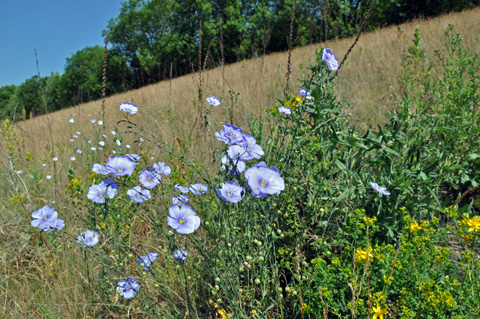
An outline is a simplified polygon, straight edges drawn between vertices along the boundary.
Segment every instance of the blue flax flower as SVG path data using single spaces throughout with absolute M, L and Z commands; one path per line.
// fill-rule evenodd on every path
M 157 172 L 157 173 L 166 175 L 166 176 L 170 175 L 172 169 L 163 162 L 157 162 L 159 163 L 154 163 L 153 167 Z
M 381 187 L 376 183 L 373 182 L 369 182 L 373 189 L 379 193 L 383 195 L 390 195 L 391 193 L 387 191 L 387 189 L 383 187 Z
M 128 156 L 124 155 L 119 157 L 114 156 L 110 157 L 105 166 L 105 167 L 113 176 L 117 177 L 127 175 L 131 175 L 133 172 L 135 168 L 135 163 L 133 159 Z
M 192 233 L 199 228 L 200 222 L 200 218 L 194 214 L 196 214 L 192 207 L 185 204 L 180 206 L 179 205 L 175 205 L 169 208 L 169 215 L 167 218 L 167 222 L 169 226 L 175 229 L 178 233 L 183 234 L 188 234 Z
M 181 262 L 185 261 L 188 255 L 188 252 L 181 248 L 174 252 L 173 257 L 174 257 L 176 261 L 181 261 Z
M 161 179 L 161 177 L 159 173 L 154 169 L 147 169 L 142 171 L 139 175 L 139 180 L 141 184 L 145 187 L 149 189 L 151 189 L 160 183 Z
M 289 107 L 281 106 L 278 108 L 278 112 L 281 113 L 288 115 L 289 115 L 293 112 L 292 111 Z
M 337 58 L 334 56 L 332 50 L 328 48 L 327 48 L 323 50 L 322 59 L 322 61 L 326 62 L 328 67 L 330 71 L 335 71 L 338 69 L 339 65 Z
M 147 256 L 141 256 L 137 262 L 137 264 L 141 265 L 143 264 L 142 268 L 145 270 L 148 270 L 151 265 L 151 263 L 153 263 L 158 256 L 158 254 L 154 252 L 150 252 Z
M 130 299 L 128 298 L 133 298 L 135 294 L 139 291 L 140 285 L 132 278 L 127 278 L 127 279 L 119 281 L 117 287 L 116 291 L 122 296 L 125 298 Z
M 306 89 L 302 88 L 300 90 L 299 88 L 299 93 L 304 96 L 306 97 L 304 98 L 311 100 L 309 99 L 313 99 L 313 97 L 311 95 L 311 91 L 307 91 Z
M 110 188 L 118 190 L 119 188 L 118 184 L 112 179 L 110 178 L 106 178 L 103 182 L 108 186 L 106 187 L 110 187 Z
M 48 230 L 49 233 L 54 230 L 61 230 L 65 225 L 65 224 L 64 220 L 60 219 L 57 218 L 56 220 L 51 223 L 50 228 L 51 229 L 43 229 L 46 231 Z
M 87 194 L 87 198 L 96 203 L 101 203 L 101 204 L 105 203 L 107 195 L 109 199 L 113 198 L 117 193 L 117 189 L 108 186 L 112 184 L 107 184 L 103 181 L 99 181 L 101 182 L 97 185 L 92 185 L 89 189 Z
M 173 187 L 183 193 L 185 193 L 185 194 L 189 192 L 189 187 L 178 185 L 180 184 L 177 184 Z
M 101 165 L 97 163 L 96 162 L 93 166 L 92 171 L 98 174 L 107 175 L 110 173 L 105 167 L 106 166 Z
M 227 145 L 231 145 L 236 144 L 242 142 L 243 138 L 243 134 L 241 129 L 232 124 L 223 124 L 224 129 L 219 132 L 221 133 L 215 132 L 215 137 L 219 140 L 227 144 Z
M 280 173 L 276 167 L 274 166 L 267 168 L 265 162 L 261 162 L 245 170 L 245 177 L 247 182 L 247 186 L 252 190 L 252 195 L 257 198 L 262 198 L 267 195 L 280 194 L 285 188 L 285 184 L 283 179 L 281 178 Z
M 177 195 L 173 197 L 172 200 L 173 205 L 181 205 L 186 204 L 189 200 L 189 198 L 187 196 L 183 195 Z
M 246 164 L 245 162 L 238 159 L 233 159 L 228 156 L 224 155 L 221 160 L 222 164 L 222 169 L 226 169 L 227 162 L 228 164 L 228 172 L 234 175 L 241 174 L 246 168 Z
M 207 185 L 199 184 L 201 183 L 195 183 L 197 184 L 192 184 L 189 189 L 190 191 L 191 192 L 196 195 L 203 194 L 205 194 L 206 193 L 208 188 Z
M 219 103 L 221 103 L 219 99 L 212 95 L 210 95 L 210 96 L 206 98 L 207 103 L 215 107 L 219 105 L 221 104 Z
M 243 136 L 244 138 L 241 144 L 245 150 L 245 153 L 241 156 L 240 157 L 241 160 L 247 161 L 253 159 L 260 159 L 263 154 L 264 156 L 264 151 L 260 145 L 256 144 L 256 139 L 252 136 L 248 134 L 244 134 Z
M 140 186 L 136 186 L 131 189 L 127 191 L 127 195 L 134 201 L 138 203 L 142 203 L 145 201 L 150 199 L 151 198 L 151 194 L 149 190 L 147 189 L 141 189 L 141 187 Z
M 36 227 L 45 231 L 50 231 L 48 230 L 52 229 L 52 225 L 56 222 L 58 215 L 58 214 L 54 209 L 52 206 L 45 205 L 45 206 L 36 210 L 32 213 L 32 217 L 35 219 L 31 221 L 31 226 Z
M 77 238 L 77 242 L 78 242 L 86 246 L 90 246 L 91 247 L 97 244 L 98 242 L 98 233 L 94 231 L 87 230 L 83 232 Z
M 217 194 L 222 200 L 235 203 L 241 201 L 244 196 L 245 191 L 243 187 L 242 187 L 236 182 L 232 181 L 228 181 L 224 183 L 220 189 L 217 189 Z
M 120 104 L 120 111 L 123 111 L 130 114 L 134 114 L 138 113 L 138 108 L 137 106 L 133 104 L 128 102 L 125 102 Z

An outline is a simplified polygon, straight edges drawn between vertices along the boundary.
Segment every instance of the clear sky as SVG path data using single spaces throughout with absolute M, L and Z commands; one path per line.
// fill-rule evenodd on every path
M 0 87 L 13 84 L 18 85 L 37 73 L 34 50 L 37 50 L 41 75 L 46 76 L 54 72 L 62 74 L 67 58 L 77 51 L 89 46 L 99 45 L 104 47 L 104 40 L 102 36 L 102 30 L 106 29 L 109 20 L 118 16 L 121 5 L 126 0 L 82 0 L 78 1 L 68 0 L 0 0 Z

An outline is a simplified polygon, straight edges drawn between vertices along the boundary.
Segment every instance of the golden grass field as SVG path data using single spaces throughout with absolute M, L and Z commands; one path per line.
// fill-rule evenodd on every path
M 415 27 L 420 25 L 421 45 L 429 52 L 432 59 L 434 49 L 440 48 L 445 40 L 444 32 L 449 24 L 455 25 L 455 31 L 460 33 L 464 38 L 463 45 L 473 53 L 480 53 L 480 8 L 469 11 L 449 14 L 438 18 L 411 22 L 363 34 L 340 71 L 337 80 L 337 90 L 339 98 L 353 103 L 352 118 L 358 125 L 360 129 L 384 122 L 384 112 L 395 107 L 396 94 L 400 91 L 397 76 L 401 67 L 401 55 L 411 43 Z M 198 89 L 199 83 L 197 74 L 192 74 L 109 97 L 105 101 L 105 120 L 108 132 L 115 122 L 125 117 L 125 113 L 119 111 L 119 104 L 126 101 L 134 103 L 139 106 L 140 112 L 131 118 L 137 123 L 155 134 L 162 135 L 165 142 L 173 142 L 176 137 L 184 141 L 188 141 L 197 113 Z M 227 113 L 223 107 L 230 104 L 229 89 L 240 95 L 234 107 L 234 123 L 245 127 L 245 115 L 257 118 L 263 115 L 265 110 L 275 104 L 277 98 L 283 96 L 287 61 L 287 52 L 265 55 L 263 70 L 261 58 L 244 61 L 205 72 L 204 97 L 211 94 L 224 99 L 222 105 L 212 110 L 215 120 L 219 121 L 226 118 Z M 47 153 L 45 146 L 49 138 L 47 116 L 51 120 L 54 143 L 67 143 L 75 130 L 67 120 L 75 114 L 75 127 L 82 127 L 85 134 L 91 127 L 90 118 L 101 119 L 101 101 L 95 101 L 22 122 L 17 125 L 19 135 L 23 138 L 22 151 L 45 157 Z M 308 61 L 314 58 L 314 52 L 325 47 L 331 48 L 340 62 L 355 39 L 348 38 L 340 40 L 311 45 L 297 49 L 292 52 L 292 73 L 290 83 L 290 90 L 292 94 L 299 92 L 296 81 L 301 75 L 302 71 L 307 72 Z M 189 143 L 188 154 L 199 155 L 205 148 L 201 142 Z M 208 106 L 203 100 L 203 111 Z M 215 129 L 220 130 L 218 124 Z

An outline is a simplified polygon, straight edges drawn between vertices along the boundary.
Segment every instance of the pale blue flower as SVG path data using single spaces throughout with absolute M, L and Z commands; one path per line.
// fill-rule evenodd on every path
M 192 184 L 189 189 L 190 191 L 191 192 L 196 195 L 203 194 L 205 194 L 207 191 L 208 187 L 205 185 L 198 183 L 194 184 Z
M 326 62 L 328 67 L 330 71 L 334 71 L 338 70 L 339 64 L 337 59 L 333 54 L 332 50 L 328 48 L 324 49 L 323 48 L 322 61 Z
M 107 197 L 111 199 L 112 198 L 117 194 L 117 189 L 110 187 L 104 181 L 100 181 L 98 185 L 92 185 L 89 189 L 87 194 L 87 198 L 96 203 L 101 203 L 101 204 L 105 203 Z
M 373 182 L 369 182 L 373 189 L 379 193 L 383 195 L 390 195 L 391 193 L 387 191 L 387 189 L 383 187 L 381 187 L 376 183 Z
M 107 175 L 111 173 L 105 168 L 106 167 L 97 163 L 95 163 L 92 168 L 92 171 L 98 174 Z
M 83 232 L 77 238 L 77 242 L 78 242 L 86 246 L 92 247 L 93 246 L 97 244 L 99 239 L 98 237 L 98 233 L 94 231 L 87 230 Z
M 173 257 L 174 257 L 176 261 L 181 261 L 181 262 L 185 261 L 188 255 L 188 253 L 183 249 L 181 248 L 174 252 Z
M 180 184 L 177 184 L 173 187 L 183 193 L 188 193 L 189 191 L 189 187 L 178 185 Z
M 47 231 L 51 229 L 51 227 L 55 222 L 57 220 L 58 214 L 54 209 L 52 206 L 45 205 L 45 206 L 36 210 L 32 213 L 32 217 L 35 219 L 31 221 L 31 226 Z
M 144 270 L 148 270 L 151 265 L 155 260 L 158 256 L 158 254 L 154 252 L 150 252 L 147 256 L 140 256 L 139 261 L 138 259 L 137 264 L 141 265 Z M 142 265 L 143 263 L 143 267 Z
M 120 104 L 120 111 L 123 111 L 130 114 L 137 114 L 138 112 L 138 108 L 137 106 L 133 104 L 128 102 L 125 102 Z
M 142 203 L 145 201 L 150 199 L 151 197 L 150 191 L 147 189 L 141 189 L 141 187 L 140 186 L 136 186 L 131 189 L 127 191 L 127 195 L 134 201 L 138 203 Z
M 139 175 L 139 182 L 145 187 L 149 189 L 151 189 L 157 185 L 161 182 L 161 177 L 159 173 L 154 169 L 144 169 Z
M 138 291 L 140 287 L 140 285 L 132 278 L 127 278 L 127 279 L 119 281 L 117 287 L 116 291 L 122 296 L 125 298 L 129 299 L 134 297 L 134 296 Z
M 178 233 L 183 234 L 188 234 L 192 233 L 199 228 L 200 223 L 200 219 L 195 213 L 194 209 L 188 205 L 184 204 L 185 205 L 175 205 L 169 208 L 169 215 L 167 218 L 167 222 L 169 226 L 175 229 Z
M 181 205 L 186 204 L 189 200 L 189 198 L 187 196 L 183 195 L 175 195 L 177 196 L 173 196 L 172 201 L 173 205 Z
M 217 194 L 222 200 L 234 203 L 241 201 L 244 196 L 245 192 L 244 188 L 240 186 L 237 182 L 232 181 L 228 181 L 224 183 L 220 189 L 217 189 Z
M 116 177 L 127 175 L 131 175 L 133 172 L 135 168 L 135 163 L 134 161 L 131 157 L 125 155 L 118 157 L 114 156 L 110 157 L 106 164 L 105 165 L 106 170 L 110 173 L 111 173 Z
M 267 195 L 280 194 L 285 188 L 285 184 L 283 179 L 281 178 L 280 173 L 277 168 L 273 166 L 267 169 L 265 162 L 261 162 L 245 170 L 245 177 L 247 182 L 247 186 L 252 190 L 252 195 L 257 198 L 262 198 Z
M 210 95 L 210 96 L 206 98 L 207 103 L 215 107 L 219 105 L 221 104 L 219 103 L 221 103 L 219 99 L 212 95 Z
M 281 106 L 278 108 L 278 112 L 281 113 L 288 115 L 289 115 L 293 112 L 292 111 L 289 107 Z
M 238 159 L 232 159 L 228 156 L 224 155 L 221 160 L 222 164 L 222 169 L 226 169 L 226 165 L 228 164 L 228 172 L 234 175 L 241 174 L 246 168 L 246 164 L 245 162 Z
M 227 145 L 231 145 L 236 144 L 242 142 L 243 138 L 243 134 L 241 129 L 232 124 L 223 124 L 224 129 L 219 132 L 215 132 L 215 137 L 219 140 L 227 144 Z
M 172 169 L 163 162 L 156 162 L 158 163 L 154 163 L 153 167 L 159 174 L 163 174 L 167 176 L 170 175 Z

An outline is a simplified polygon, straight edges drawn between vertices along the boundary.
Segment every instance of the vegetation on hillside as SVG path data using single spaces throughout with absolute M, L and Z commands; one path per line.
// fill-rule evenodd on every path
M 451 26 L 446 30 L 443 49 L 433 52 L 423 46 L 418 28 L 403 56 L 397 108 L 386 113 L 386 124 L 359 133 L 347 111 L 350 105 L 336 98 L 333 58 L 318 52 L 299 83 L 301 89 L 288 92 L 271 105 L 266 115 L 241 122 L 233 111 L 238 95 L 233 92 L 220 98 L 220 107 L 205 101 L 198 122 L 186 128 L 209 156 L 209 163 L 190 153 L 181 138 L 167 144 L 163 134 L 136 122 L 142 112 L 142 101 L 135 101 L 139 112 L 130 104 L 122 104 L 123 118 L 114 124 L 90 118 L 90 131 L 72 115 L 69 125 L 78 128 L 72 137 L 77 153 L 67 159 L 68 142 L 51 143 L 47 160 L 37 159 L 33 153 L 19 154 L 20 140 L 8 119 L 2 124 L 0 184 L 6 195 L 2 200 L 0 253 L 5 276 L 1 282 L 5 303 L 3 317 L 31 316 L 38 318 L 64 317 L 259 318 L 470 318 L 480 315 L 479 255 L 480 225 L 479 185 L 480 181 L 479 115 L 480 71 L 478 56 L 462 47 L 462 38 Z M 172 110 L 164 115 L 170 122 L 175 116 Z M 66 177 L 68 186 L 59 187 Z
M 453 11 L 465 10 L 480 5 L 480 0 L 396 0 L 392 1 L 362 0 L 295 1 L 289 0 L 274 1 L 244 0 L 173 1 L 169 0 L 129 0 L 124 2 L 118 16 L 110 21 L 104 33 L 109 32 L 109 41 L 113 46 L 107 53 L 106 73 L 108 78 L 105 94 L 111 95 L 194 72 L 265 55 L 323 41 L 348 37 L 357 34 L 365 23 L 364 32 L 422 17 L 432 17 Z M 83 48 L 67 59 L 62 75 L 58 72 L 44 77 L 42 82 L 46 92 L 48 108 L 44 107 L 41 101 L 40 79 L 38 75 L 33 76 L 17 87 L 7 86 L 0 88 L 0 118 L 18 121 L 83 103 L 100 99 L 102 92 L 102 68 L 104 59 L 103 48 L 96 46 Z

